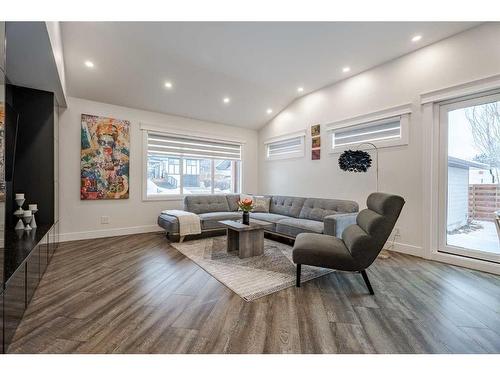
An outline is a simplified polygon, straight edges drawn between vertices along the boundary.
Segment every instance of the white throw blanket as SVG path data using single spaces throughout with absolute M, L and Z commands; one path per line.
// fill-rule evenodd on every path
M 193 213 L 181 210 L 164 210 L 161 214 L 166 214 L 177 218 L 179 223 L 179 235 L 182 237 L 193 234 L 201 234 L 201 224 L 199 216 Z

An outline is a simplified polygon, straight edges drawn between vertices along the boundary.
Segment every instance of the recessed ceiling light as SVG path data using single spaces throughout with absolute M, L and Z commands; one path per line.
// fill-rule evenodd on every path
M 171 82 L 167 81 L 168 82 L 164 82 L 166 83 L 164 84 L 167 89 L 171 89 L 173 86 Z
M 228 104 L 230 102 L 230 98 L 228 97 L 224 97 L 223 99 L 223 103 Z
M 298 93 L 302 93 L 304 90 L 304 88 L 302 87 L 298 87 L 297 90 Z
M 343 67 L 342 71 L 345 73 L 349 72 L 351 70 L 349 66 L 344 66 L 346 67 Z
M 89 68 L 93 68 L 94 67 L 94 63 L 92 61 L 88 60 L 86 60 L 84 64 L 85 64 L 85 66 Z
M 266 112 L 268 113 L 266 114 L 270 114 L 274 111 L 270 108 L 268 108 Z
M 421 40 L 422 39 L 422 35 L 416 35 L 411 39 L 413 43 L 414 42 L 417 42 Z

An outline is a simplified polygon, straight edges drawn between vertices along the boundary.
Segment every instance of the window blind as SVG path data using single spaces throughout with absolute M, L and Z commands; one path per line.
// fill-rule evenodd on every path
M 333 131 L 332 140 L 333 147 L 343 146 L 347 146 L 366 142 L 383 141 L 393 139 L 401 138 L 401 118 L 399 116 L 391 118 L 354 126 Z
M 204 139 L 192 138 L 181 136 L 170 135 L 158 133 L 148 132 L 147 143 L 147 151 L 149 156 L 185 156 L 194 158 L 207 159 L 241 160 L 241 145 L 234 143 Z
M 295 157 L 304 155 L 304 136 L 299 136 L 290 138 L 273 142 L 269 142 L 266 146 L 267 150 L 267 157 L 270 159 Z

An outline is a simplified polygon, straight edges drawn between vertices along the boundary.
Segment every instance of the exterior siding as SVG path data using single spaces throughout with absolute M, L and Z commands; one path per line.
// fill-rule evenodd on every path
M 448 202 L 447 225 L 447 230 L 450 231 L 459 228 L 467 223 L 468 215 L 469 172 L 468 169 L 453 167 L 448 167 Z

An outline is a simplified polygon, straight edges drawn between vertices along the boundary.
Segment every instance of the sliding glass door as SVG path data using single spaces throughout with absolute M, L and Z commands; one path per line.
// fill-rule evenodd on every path
M 467 257 L 500 263 L 500 186 L 499 182 L 500 172 L 500 94 L 491 94 L 443 104 L 440 109 L 440 155 L 441 159 L 439 176 L 440 184 L 440 228 L 439 251 Z

